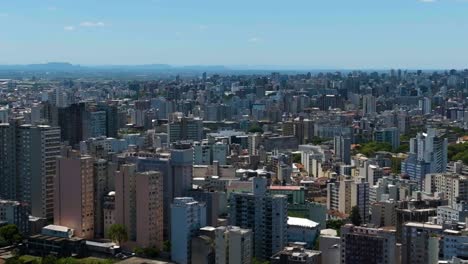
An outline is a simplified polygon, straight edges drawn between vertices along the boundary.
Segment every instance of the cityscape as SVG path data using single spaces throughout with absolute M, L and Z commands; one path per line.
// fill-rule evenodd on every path
M 466 39 L 468 2 L 431 0 L 384 3 L 362 0 L 352 4 L 334 0 L 324 4 L 300 0 L 294 5 L 290 3 L 240 0 L 238 4 L 213 1 L 119 1 L 43 1 L 24 0 L 20 3 L 0 3 L 0 27 L 6 40 L 0 39 L 0 264 L 403 264 L 468 264 L 468 75 Z M 101 12 L 102 19 L 85 20 Z M 318 30 L 314 39 L 307 30 Z M 446 21 L 440 21 L 436 15 L 446 16 Z M 361 30 L 370 34 L 363 40 Z M 235 36 L 248 41 L 235 41 Z

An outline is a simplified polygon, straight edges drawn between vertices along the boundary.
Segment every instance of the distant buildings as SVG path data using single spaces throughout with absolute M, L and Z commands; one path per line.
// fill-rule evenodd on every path
M 167 130 L 169 141 L 170 143 L 178 141 L 186 140 L 199 141 L 203 139 L 203 124 L 202 120 L 198 118 L 194 118 L 180 117 L 176 116 L 173 121 L 168 124 L 168 132 Z

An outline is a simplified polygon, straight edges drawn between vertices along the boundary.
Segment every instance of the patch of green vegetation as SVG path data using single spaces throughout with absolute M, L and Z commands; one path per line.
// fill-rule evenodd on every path
M 22 237 L 17 226 L 13 224 L 10 224 L 0 227 L 0 245 L 1 247 L 11 245 L 17 243 L 21 241 Z
M 257 124 L 255 124 L 251 126 L 250 127 L 248 130 L 249 133 L 258 133 L 263 134 L 264 130 Z
M 403 158 L 393 157 L 392 156 L 391 165 L 391 169 L 392 173 L 398 174 L 401 173 L 401 165 Z
M 291 217 L 307 218 L 309 216 L 304 212 L 292 211 L 288 211 L 288 216 Z
M 374 156 L 375 153 L 379 151 L 383 151 L 392 152 L 392 148 L 391 144 L 387 143 L 380 143 L 373 141 L 371 142 L 362 144 L 357 150 L 357 152 L 362 154 L 368 157 Z
M 340 236 L 340 231 L 341 227 L 345 224 L 345 221 L 340 219 L 329 219 L 331 220 L 327 220 L 326 224 L 326 228 L 329 229 L 333 229 L 337 231 L 338 236 Z
M 302 162 L 302 158 L 300 153 L 295 153 L 292 155 L 292 159 L 293 163 L 300 163 Z
M 449 160 L 454 161 L 456 161 L 461 160 L 463 163 L 468 164 L 468 143 L 463 143 L 461 144 L 453 144 L 448 146 L 448 156 Z

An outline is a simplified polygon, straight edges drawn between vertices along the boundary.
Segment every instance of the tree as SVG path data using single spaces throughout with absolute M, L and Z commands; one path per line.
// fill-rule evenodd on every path
M 294 153 L 292 156 L 293 163 L 301 163 L 302 161 L 302 157 L 301 153 Z
M 171 242 L 169 240 L 165 240 L 163 243 L 163 251 L 166 252 L 170 252 L 171 250 Z
M 21 264 L 25 263 L 23 261 L 18 258 L 20 257 L 14 257 L 7 259 L 5 262 L 5 264 Z
M 42 264 L 57 264 L 58 262 L 57 258 L 55 256 L 49 255 L 47 256 L 42 258 L 41 263 Z
M 111 240 L 115 242 L 120 246 L 120 245 L 128 240 L 128 236 L 126 228 L 123 225 L 119 224 L 114 224 L 110 226 L 108 231 L 108 235 Z
M 252 125 L 249 129 L 248 132 L 251 133 L 258 133 L 263 134 L 264 130 L 257 124 L 254 124 L 256 125 Z
M 340 232 L 341 228 L 344 224 L 344 221 L 341 219 L 329 219 L 331 220 L 327 220 L 326 224 L 326 228 L 328 228 L 333 229 L 337 231 L 337 235 L 340 236 Z
M 353 225 L 358 226 L 360 226 L 362 221 L 359 210 L 359 208 L 358 206 L 354 206 L 351 211 L 350 217 L 349 218 Z
M 0 239 L 6 241 L 9 245 L 20 242 L 22 238 L 22 237 L 17 226 L 13 224 L 9 224 L 2 227 L 0 227 L 0 238 L 4 238 L 2 239 Z
M 392 151 L 392 147 L 391 144 L 384 142 L 385 143 L 380 143 L 373 141 L 368 143 L 362 144 L 358 150 L 358 152 L 363 154 L 366 156 L 370 157 L 374 155 L 376 151 L 383 151 L 390 152 Z

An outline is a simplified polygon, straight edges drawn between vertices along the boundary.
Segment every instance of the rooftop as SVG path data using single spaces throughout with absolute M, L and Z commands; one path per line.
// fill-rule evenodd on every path
M 288 217 L 288 221 L 287 224 L 291 226 L 299 226 L 303 227 L 314 228 L 318 226 L 320 224 L 305 218 L 292 217 Z

